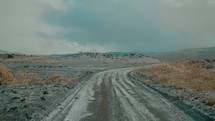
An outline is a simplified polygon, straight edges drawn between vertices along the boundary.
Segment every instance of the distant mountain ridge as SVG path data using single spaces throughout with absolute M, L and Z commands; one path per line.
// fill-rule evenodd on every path
M 120 52 L 122 51 L 117 51 L 113 52 L 103 52 L 105 53 L 99 52 L 81 52 L 69 54 L 52 54 L 49 56 L 70 56 L 77 55 L 92 54 L 104 54 L 117 55 L 121 55 L 136 54 L 140 54 L 148 56 L 157 55 L 162 54 L 160 53 L 150 52 L 136 51 Z
M 11 52 L 3 50 L 0 50 L 0 54 L 11 54 L 20 55 L 24 55 L 24 54 L 16 52 Z
M 0 50 L 0 54 L 10 54 L 12 53 L 7 51 L 1 50 Z

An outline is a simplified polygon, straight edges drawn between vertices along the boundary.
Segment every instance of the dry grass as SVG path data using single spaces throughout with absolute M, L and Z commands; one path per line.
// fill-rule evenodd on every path
M 8 68 L 4 66 L 0 66 L 0 84 L 5 85 L 19 85 L 26 84 L 39 83 L 40 81 L 40 80 L 39 76 L 35 75 L 28 75 L 23 73 L 17 74 L 16 74 L 15 78 L 12 73 Z
M 49 79 L 50 84 L 51 83 L 55 83 L 66 84 L 74 84 L 75 82 L 76 81 L 72 78 L 63 76 L 58 74 L 56 74 L 52 75 Z
M 18 74 L 16 80 L 18 85 L 19 84 L 30 84 L 41 83 L 40 77 L 36 75 L 31 75 L 23 73 L 19 73 L 21 74 Z
M 7 85 L 13 83 L 14 83 L 15 80 L 11 73 L 10 73 L 8 68 L 4 66 L 0 66 L 0 78 L 1 76 L 0 84 Z
M 181 61 L 177 62 L 167 63 L 149 68 L 142 68 L 137 70 L 138 72 L 143 73 L 149 76 L 151 79 L 150 81 L 153 83 L 164 83 L 168 85 L 179 87 L 187 87 L 196 91 L 208 91 L 215 90 L 215 71 L 213 70 L 208 70 L 204 69 L 200 63 L 194 63 L 194 64 L 187 61 Z
M 1 65 L 3 66 L 0 66 L 0 85 L 18 85 L 29 84 L 33 84 L 42 83 L 42 81 L 41 81 L 39 76 L 34 74 L 18 73 L 14 73 L 5 66 Z M 75 83 L 75 79 L 68 77 L 63 76 L 58 74 L 55 74 L 48 79 L 48 83 L 56 83 L 63 84 L 67 85 L 65 84 L 70 84 L 70 85 Z M 88 72 L 91 73 L 91 71 Z

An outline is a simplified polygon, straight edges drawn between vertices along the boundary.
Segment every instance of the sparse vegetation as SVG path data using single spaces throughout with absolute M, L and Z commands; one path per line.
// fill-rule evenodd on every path
M 14 58 L 14 55 L 10 54 L 9 54 L 5 57 L 9 59 L 10 58 Z
M 33 83 L 37 83 L 41 82 L 39 76 L 35 75 L 29 75 L 24 73 L 14 74 L 16 76 L 13 76 L 12 72 L 5 66 L 0 66 L 0 84 L 3 85 L 17 85 L 26 84 Z
M 149 76 L 152 83 L 162 83 L 173 86 L 178 87 L 178 88 L 181 87 L 181 88 L 186 87 L 192 89 L 196 91 L 208 91 L 215 90 L 215 72 L 213 69 L 211 70 L 204 69 L 201 63 L 192 63 L 188 61 L 177 61 L 179 62 L 174 62 L 166 63 L 156 66 L 148 68 L 142 68 L 137 70 L 138 72 L 143 73 Z
M 5 84 L 6 85 L 13 83 L 14 83 L 15 79 L 13 77 L 11 73 L 10 73 L 8 68 L 4 66 L 0 66 L 0 75 L 1 81 L 0 79 L 0 84 L 3 85 Z
M 49 78 L 49 82 L 54 83 L 67 84 L 74 84 L 75 82 L 76 81 L 72 78 L 63 76 L 59 74 L 55 74 L 53 75 Z
M 0 66 L 0 85 L 15 85 L 32 84 L 41 83 L 45 83 L 43 80 L 42 82 L 39 76 L 34 74 L 18 73 L 14 73 L 9 69 L 5 66 L 1 65 L 3 66 Z M 68 84 L 74 84 L 75 81 L 76 80 L 70 77 L 66 77 L 59 74 L 55 74 L 53 75 L 48 79 L 47 83 L 51 83 Z

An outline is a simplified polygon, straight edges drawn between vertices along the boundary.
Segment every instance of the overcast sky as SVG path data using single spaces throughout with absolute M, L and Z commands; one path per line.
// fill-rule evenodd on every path
M 157 52 L 161 52 L 191 48 L 215 46 L 215 0 L 0 0 L 0 50 L 4 50 L 14 52 L 18 52 L 28 54 L 34 54 L 73 53 L 83 51 L 101 52 L 118 51 L 134 51 Z

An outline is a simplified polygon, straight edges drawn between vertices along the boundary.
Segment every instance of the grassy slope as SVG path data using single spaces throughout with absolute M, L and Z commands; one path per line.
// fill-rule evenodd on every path
M 175 62 L 167 63 L 149 68 L 142 68 L 137 71 L 143 73 L 150 75 L 152 84 L 153 83 L 166 83 L 166 84 L 178 87 L 188 87 L 196 91 L 206 91 L 215 90 L 215 71 L 214 69 L 208 70 L 201 67 L 203 66 L 199 63 L 194 63 L 194 64 L 188 61 L 178 61 L 180 62 Z

